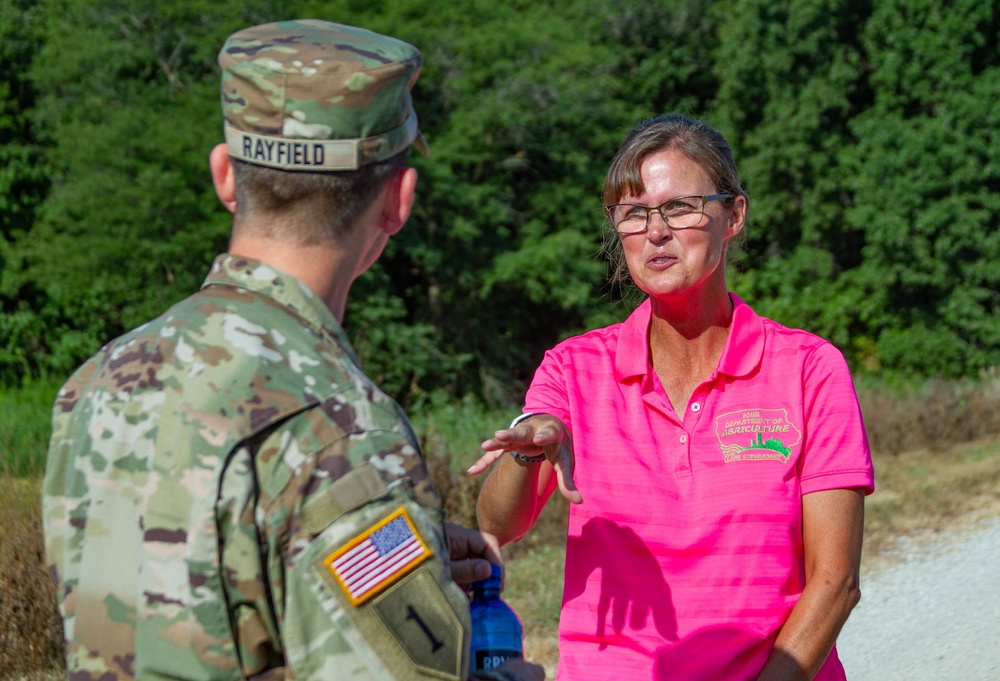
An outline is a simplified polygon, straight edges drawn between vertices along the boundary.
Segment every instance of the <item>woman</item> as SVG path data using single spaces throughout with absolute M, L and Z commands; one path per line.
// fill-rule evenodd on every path
M 476 474 L 499 462 L 485 484 L 477 508 L 480 527 L 508 543 L 526 534 L 557 485 L 570 502 L 558 677 L 564 681 L 596 679 L 835 680 L 846 678 L 833 644 L 858 598 L 864 495 L 873 491 L 873 469 L 857 399 L 843 355 L 827 341 L 758 316 L 726 287 L 725 266 L 728 245 L 745 227 L 749 206 L 727 141 L 710 126 L 675 115 L 646 120 L 627 135 L 609 168 L 603 190 L 610 230 L 632 281 L 648 296 L 626 321 L 564 341 L 546 353 L 527 393 L 524 414 L 481 445 L 487 452 L 469 471 Z

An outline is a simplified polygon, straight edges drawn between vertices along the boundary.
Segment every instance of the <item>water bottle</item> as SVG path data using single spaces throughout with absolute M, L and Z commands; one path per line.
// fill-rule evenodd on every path
M 503 664 L 507 659 L 523 657 L 523 630 L 522 625 L 516 613 L 500 596 L 501 586 L 501 568 L 497 565 L 492 565 L 491 577 L 472 584 L 473 598 L 470 607 L 472 624 L 471 659 L 472 671 L 492 670 Z

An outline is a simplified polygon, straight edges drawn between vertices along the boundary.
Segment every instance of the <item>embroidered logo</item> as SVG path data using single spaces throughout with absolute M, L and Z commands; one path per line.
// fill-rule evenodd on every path
M 374 527 L 356 537 L 343 547 L 326 558 L 324 564 L 343 589 L 353 605 L 359 605 L 402 577 L 418 564 L 431 557 L 432 552 L 417 532 L 405 508 L 400 508 Z
M 786 409 L 762 409 L 752 408 L 722 414 L 716 418 L 716 430 L 725 462 L 748 460 L 778 460 L 786 464 L 793 450 L 801 439 L 801 431 L 788 419 Z

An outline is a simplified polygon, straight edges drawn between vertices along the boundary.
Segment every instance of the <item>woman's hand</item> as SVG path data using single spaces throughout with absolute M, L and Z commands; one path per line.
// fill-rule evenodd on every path
M 518 423 L 513 427 L 496 431 L 493 437 L 483 442 L 480 447 L 487 452 L 469 468 L 468 472 L 473 475 L 483 472 L 506 453 L 513 451 L 528 456 L 543 454 L 556 472 L 558 486 L 563 496 L 573 503 L 582 503 L 583 499 L 573 480 L 574 458 L 571 436 L 568 429 L 560 419 L 546 414 L 536 414 Z M 524 463 L 525 466 L 535 466 L 540 464 Z

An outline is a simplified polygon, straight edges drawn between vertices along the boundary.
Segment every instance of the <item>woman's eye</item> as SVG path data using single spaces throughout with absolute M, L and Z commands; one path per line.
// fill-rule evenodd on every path
M 642 206 L 622 206 L 623 210 L 621 214 L 623 219 L 645 219 L 647 214 L 647 209 Z
M 667 202 L 662 208 L 671 214 L 681 214 L 696 211 L 697 207 L 694 203 L 689 200 L 681 199 L 678 199 Z

